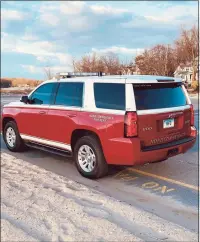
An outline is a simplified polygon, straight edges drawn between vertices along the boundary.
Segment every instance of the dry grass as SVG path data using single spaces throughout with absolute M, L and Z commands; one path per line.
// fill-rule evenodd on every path
M 4 88 L 0 90 L 0 94 L 22 94 L 26 95 L 30 93 L 34 88 L 26 89 L 18 89 L 14 90 L 16 89 L 6 88 Z
M 43 82 L 40 80 L 36 80 L 24 78 L 11 78 L 3 77 L 5 78 L 1 78 L 0 81 L 2 82 L 7 81 L 11 82 L 11 87 L 25 87 L 27 85 L 29 87 L 35 87 L 39 85 L 39 84 Z

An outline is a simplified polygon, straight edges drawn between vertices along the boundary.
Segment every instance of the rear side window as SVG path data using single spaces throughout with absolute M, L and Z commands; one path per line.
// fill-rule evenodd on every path
M 54 90 L 55 86 L 55 83 L 48 83 L 46 84 L 45 84 L 36 89 L 32 94 L 30 98 L 31 102 L 31 104 L 35 104 L 39 105 L 46 104 L 46 105 L 51 104 L 51 100 L 52 94 Z
M 70 106 L 78 107 L 82 107 L 83 86 L 83 83 L 60 83 L 57 93 L 55 103 L 55 105 Z
M 111 109 L 120 110 L 125 110 L 125 84 L 107 83 L 94 83 L 94 89 L 95 103 L 97 108 Z
M 187 100 L 181 85 L 180 83 L 166 84 L 162 83 L 164 84 L 152 84 L 144 86 L 140 85 L 133 85 L 135 97 L 136 106 L 137 110 L 157 109 L 164 108 L 169 108 L 183 106 L 187 104 Z

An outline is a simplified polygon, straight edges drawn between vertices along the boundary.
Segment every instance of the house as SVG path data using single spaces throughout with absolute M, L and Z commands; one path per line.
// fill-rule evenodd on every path
M 192 78 L 193 73 L 193 69 L 192 64 L 191 62 L 187 62 L 186 64 L 181 63 L 177 68 L 174 73 L 175 78 L 176 77 L 181 77 L 184 82 L 187 81 L 190 86 L 191 83 L 193 78 Z M 198 61 L 198 57 L 196 57 L 195 60 L 197 68 L 196 78 L 194 79 L 199 80 L 199 70 L 200 70 Z
M 183 82 L 187 81 L 189 85 L 190 83 L 191 85 L 192 79 L 193 69 L 191 63 L 189 62 L 185 64 L 181 63 L 177 68 L 174 73 L 174 77 L 178 77 L 182 78 Z
M 122 75 L 136 75 L 140 74 L 139 68 L 137 66 L 130 64 L 132 65 L 129 65 L 125 66 L 125 65 L 121 67 L 120 73 L 121 71 Z
M 196 79 L 197 80 L 199 81 L 199 74 L 200 68 L 199 57 L 196 57 L 195 60 L 197 68 Z

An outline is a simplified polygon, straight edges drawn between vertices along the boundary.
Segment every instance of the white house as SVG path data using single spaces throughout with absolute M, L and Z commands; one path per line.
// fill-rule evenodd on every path
M 133 65 L 123 66 L 122 65 L 120 72 L 121 70 L 122 75 L 136 75 L 140 74 L 140 71 L 138 67 L 136 66 L 138 65 L 135 65 L 131 64 Z
M 187 62 L 189 63 L 184 64 L 180 64 L 177 68 L 174 73 L 174 77 L 178 77 L 182 78 L 182 79 L 184 82 L 187 81 L 189 85 L 190 83 L 191 85 L 193 70 L 191 63 Z
M 175 77 L 181 77 L 184 82 L 187 81 L 189 85 L 190 83 L 191 85 L 192 80 L 193 70 L 192 63 L 190 62 L 185 63 L 187 64 L 180 64 L 175 71 L 174 74 Z M 200 70 L 198 61 L 198 57 L 195 58 L 197 69 L 196 78 L 194 79 L 199 80 L 199 70 Z
M 197 67 L 196 80 L 200 81 L 199 80 L 199 74 L 200 68 L 199 57 L 196 57 L 195 59 Z

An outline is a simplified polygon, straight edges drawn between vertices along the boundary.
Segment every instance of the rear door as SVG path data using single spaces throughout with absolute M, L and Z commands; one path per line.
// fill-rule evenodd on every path
M 47 124 L 49 132 L 46 135 L 46 139 L 59 143 L 60 143 L 61 147 L 66 147 L 61 144 L 70 144 L 71 140 L 71 135 L 73 131 L 76 127 L 78 122 L 78 113 L 82 107 L 83 97 L 83 83 L 79 82 L 61 82 L 58 87 L 56 96 L 53 104 L 49 107 L 48 116 L 48 122 Z
M 138 134 L 141 141 L 142 147 L 144 147 L 172 142 L 172 141 L 181 139 L 190 135 L 190 107 L 188 104 L 187 98 L 183 89 L 181 83 L 155 83 L 157 84 L 139 85 L 133 85 L 136 105 L 138 117 Z

